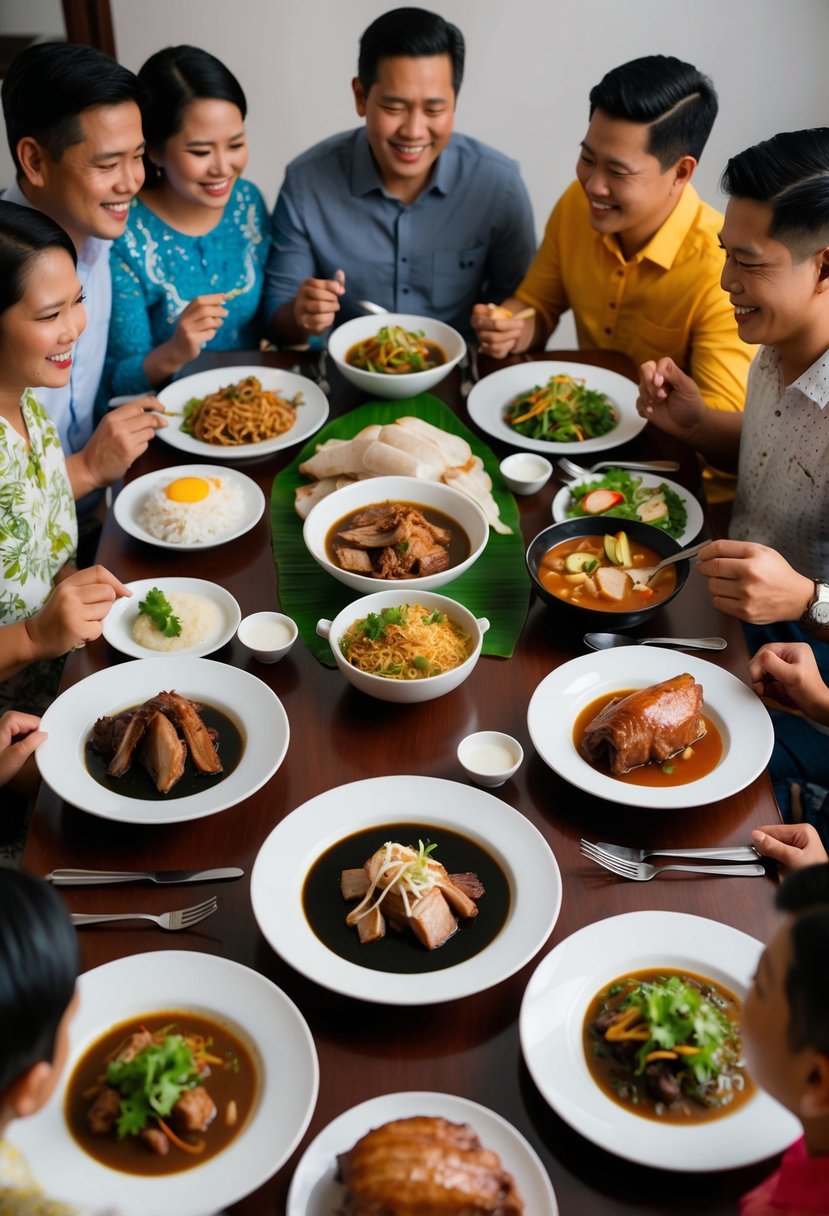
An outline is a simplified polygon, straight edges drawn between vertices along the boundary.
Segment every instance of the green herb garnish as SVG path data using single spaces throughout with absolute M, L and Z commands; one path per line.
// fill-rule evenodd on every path
M 199 1084 L 200 1077 L 192 1052 L 181 1035 L 167 1035 L 160 1044 L 154 1044 L 138 1052 L 131 1060 L 112 1060 L 107 1069 L 107 1081 L 121 1094 L 120 1113 L 117 1125 L 118 1138 L 141 1133 L 150 1120 L 156 1117 L 166 1118 L 183 1093 Z
M 181 634 L 181 623 L 178 617 L 174 615 L 172 607 L 163 592 L 155 586 L 147 593 L 145 598 L 139 602 L 139 613 L 148 615 L 156 627 L 164 636 L 172 638 L 177 637 Z

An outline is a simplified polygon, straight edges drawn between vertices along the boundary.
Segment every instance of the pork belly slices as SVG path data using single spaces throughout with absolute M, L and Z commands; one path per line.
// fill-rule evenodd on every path
M 141 762 L 149 774 L 160 793 L 167 793 L 184 774 L 187 749 L 184 741 L 180 739 L 173 723 L 160 711 L 156 711 L 149 721 L 140 754 Z
M 222 766 L 213 740 L 194 704 L 174 691 L 159 693 L 152 703 L 159 707 L 182 733 L 195 768 L 199 773 L 206 774 L 222 773 Z

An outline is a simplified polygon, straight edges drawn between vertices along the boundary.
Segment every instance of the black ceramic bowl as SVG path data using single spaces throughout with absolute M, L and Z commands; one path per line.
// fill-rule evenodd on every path
M 657 603 L 627 612 L 610 611 L 604 612 L 569 602 L 550 593 L 539 581 L 538 570 L 541 560 L 552 547 L 571 538 L 624 531 L 633 540 L 649 546 L 663 558 L 675 554 L 682 548 L 675 539 L 662 530 L 646 523 L 605 517 L 568 519 L 548 526 L 531 541 L 526 553 L 526 562 L 535 592 L 543 602 L 559 614 L 563 624 L 575 630 L 591 631 L 628 629 L 641 624 L 660 611 L 682 589 L 688 577 L 691 563 L 686 559 L 676 564 L 676 585 L 671 594 Z

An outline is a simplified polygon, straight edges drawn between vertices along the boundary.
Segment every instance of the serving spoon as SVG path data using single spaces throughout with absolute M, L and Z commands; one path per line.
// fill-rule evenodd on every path
M 681 638 L 660 637 L 650 638 L 635 638 L 621 633 L 601 632 L 589 632 L 584 635 L 583 640 L 588 647 L 594 650 L 604 650 L 634 645 L 661 645 L 679 649 L 722 650 L 726 648 L 727 640 L 721 637 Z

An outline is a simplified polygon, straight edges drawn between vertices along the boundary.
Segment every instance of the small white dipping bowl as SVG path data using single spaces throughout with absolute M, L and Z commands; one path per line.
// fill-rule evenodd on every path
M 490 628 L 487 618 L 477 618 L 465 607 L 448 597 L 426 591 L 413 596 L 407 595 L 407 584 L 403 583 L 397 589 L 382 591 L 356 600 L 347 606 L 331 621 L 319 620 L 315 629 L 319 636 L 327 638 L 338 667 L 347 680 L 356 688 L 380 700 L 398 703 L 419 703 L 437 698 L 455 689 L 469 676 L 480 656 L 484 633 Z M 429 610 L 439 610 L 456 622 L 472 640 L 472 649 L 468 658 L 456 668 L 438 675 L 414 680 L 397 680 L 360 671 L 346 660 L 340 648 L 341 638 L 355 621 L 365 618 L 370 613 L 416 601 Z
M 387 588 L 399 588 L 404 601 L 423 590 L 430 590 L 448 583 L 472 566 L 486 546 L 489 535 L 489 525 L 481 508 L 466 495 L 442 483 L 401 476 L 384 476 L 357 481 L 331 493 L 319 501 L 308 514 L 303 527 L 303 537 L 309 553 L 320 566 L 339 581 L 356 590 L 368 594 Z M 465 530 L 470 543 L 470 553 L 464 561 L 443 571 L 419 577 L 400 579 L 382 579 L 342 569 L 326 554 L 326 539 L 333 526 L 347 516 L 369 506 L 388 502 L 405 502 L 441 511 Z
M 276 663 L 287 655 L 297 638 L 298 630 L 294 621 L 289 617 L 281 613 L 272 611 L 260 611 L 243 618 L 237 630 L 237 638 L 253 655 L 261 663 Z
M 513 493 L 524 495 L 534 494 L 544 486 L 552 474 L 552 464 L 544 457 L 536 453 L 518 452 L 510 455 L 500 462 L 500 470 L 506 484 Z
M 501 785 L 514 775 L 523 760 L 523 750 L 519 742 L 510 735 L 496 731 L 482 731 L 466 736 L 458 745 L 457 756 L 468 777 L 476 784 L 482 787 L 495 787 Z
M 359 388 L 381 399 L 400 399 L 412 397 L 433 388 L 447 376 L 466 352 L 466 342 L 457 331 L 443 322 L 412 314 L 389 313 L 382 315 L 369 315 L 346 322 L 334 329 L 328 340 L 328 353 L 344 377 Z M 347 351 L 357 343 L 375 336 L 383 326 L 401 326 L 407 330 L 417 332 L 422 331 L 425 338 L 441 347 L 446 355 L 446 362 L 432 369 L 407 374 L 384 374 L 358 369 L 345 362 Z

